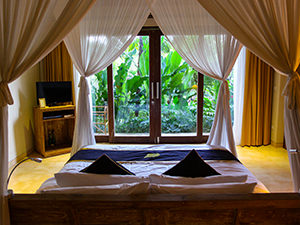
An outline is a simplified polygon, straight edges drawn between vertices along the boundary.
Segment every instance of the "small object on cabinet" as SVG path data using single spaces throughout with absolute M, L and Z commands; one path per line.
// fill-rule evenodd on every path
M 39 98 L 39 107 L 41 108 L 45 108 L 46 106 L 46 102 L 45 98 Z

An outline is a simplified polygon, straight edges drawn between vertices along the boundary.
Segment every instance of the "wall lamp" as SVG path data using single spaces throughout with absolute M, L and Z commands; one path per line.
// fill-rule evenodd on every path
M 31 160 L 35 162 L 40 163 L 42 162 L 42 159 L 40 158 L 35 158 L 29 157 L 27 158 L 26 158 L 22 160 L 14 166 L 10 173 L 9 174 L 6 185 L 6 189 L 8 189 L 8 185 L 11 177 L 14 171 L 19 165 L 28 160 Z M 12 190 L 8 190 L 9 193 L 12 194 Z

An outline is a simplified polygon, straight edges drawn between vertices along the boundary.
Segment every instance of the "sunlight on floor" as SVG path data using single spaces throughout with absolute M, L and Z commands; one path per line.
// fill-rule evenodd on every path
M 271 146 L 253 147 L 243 147 L 237 146 L 238 155 L 240 160 L 259 180 L 263 182 L 268 189 L 272 192 L 292 192 L 292 184 L 287 151 L 282 148 L 276 148 Z M 70 154 L 64 154 L 58 156 L 43 158 L 43 163 L 37 163 L 30 161 L 26 161 L 17 168 L 10 180 L 9 189 L 13 189 L 14 193 L 34 193 L 45 180 L 51 177 L 62 168 L 69 158 Z M 33 154 L 32 157 L 40 157 L 36 154 Z
M 8 189 L 13 189 L 14 193 L 35 193 L 36 191 L 44 181 L 51 177 L 61 169 L 70 157 L 70 154 L 65 154 L 57 156 L 45 158 L 44 157 L 42 163 L 37 163 L 29 160 L 20 165 L 14 172 L 12 176 L 9 184 Z M 38 155 L 33 153 L 32 157 L 41 157 Z
M 293 187 L 289 163 L 287 150 L 283 148 L 278 148 L 268 145 L 269 146 L 251 147 L 243 147 L 237 146 L 238 156 L 240 160 L 259 180 L 263 182 L 268 189 L 272 192 L 293 192 Z

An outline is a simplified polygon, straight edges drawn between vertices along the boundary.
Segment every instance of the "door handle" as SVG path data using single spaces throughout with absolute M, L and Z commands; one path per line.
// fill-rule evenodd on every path
M 154 82 L 151 82 L 151 99 L 154 100 Z

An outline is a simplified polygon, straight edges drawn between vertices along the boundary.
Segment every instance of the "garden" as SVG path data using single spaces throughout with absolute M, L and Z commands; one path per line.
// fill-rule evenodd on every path
M 149 38 L 146 36 L 137 36 L 127 49 L 113 64 L 114 95 L 115 129 L 115 134 L 149 134 L 149 110 L 150 106 L 149 77 Z M 183 60 L 166 39 L 162 36 L 161 41 L 161 88 L 160 92 L 161 98 L 161 124 L 162 134 L 196 134 L 197 120 L 197 85 L 198 73 Z M 214 117 L 214 113 L 220 82 L 207 76 L 204 76 L 203 115 L 203 133 L 209 133 Z M 104 70 L 91 77 L 90 81 L 93 106 L 107 106 L 108 97 L 107 70 Z M 105 125 L 107 119 L 100 116 L 94 116 L 94 122 L 100 122 Z M 229 81 L 229 87 L 232 97 L 232 78 Z M 230 98 L 230 105 L 232 106 L 234 98 Z M 96 134 L 98 129 L 95 129 Z

